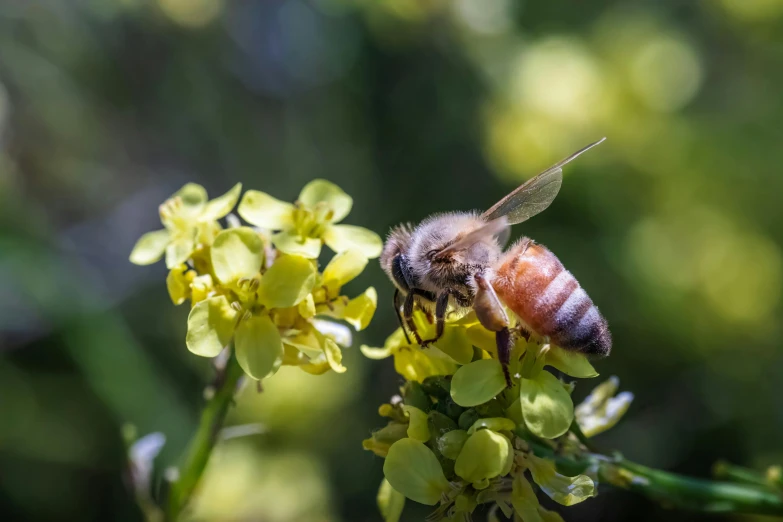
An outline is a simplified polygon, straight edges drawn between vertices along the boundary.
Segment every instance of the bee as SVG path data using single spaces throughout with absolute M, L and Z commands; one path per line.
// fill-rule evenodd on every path
M 504 251 L 511 225 L 523 222 L 546 209 L 556 197 L 562 184 L 562 167 L 583 153 L 604 141 L 603 137 L 555 164 L 520 186 L 484 212 L 454 212 L 430 216 L 415 227 L 405 223 L 390 230 L 380 258 L 381 266 L 396 287 L 393 301 L 398 320 L 409 343 L 408 329 L 421 347 L 436 342 L 443 334 L 448 307 L 473 309 L 482 326 L 495 333 L 498 358 L 502 365 L 507 384 L 511 385 L 508 367 L 513 337 L 504 305 L 517 316 L 520 331 L 523 335 L 588 355 L 607 356 L 611 349 L 611 337 L 606 320 L 576 279 L 550 250 L 525 236 Z M 417 303 L 429 313 L 434 308 L 436 331 L 434 339 L 421 339 L 413 320 L 414 307 Z

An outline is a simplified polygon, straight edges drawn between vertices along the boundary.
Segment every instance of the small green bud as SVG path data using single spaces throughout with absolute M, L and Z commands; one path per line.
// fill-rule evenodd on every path
M 430 432 L 434 437 L 438 437 L 450 431 L 457 429 L 458 426 L 454 420 L 436 410 L 431 410 L 428 415 L 428 425 Z
M 427 412 L 431 409 L 432 403 L 429 397 L 425 392 L 421 384 L 415 381 L 408 381 L 403 388 L 402 395 L 404 404 L 415 407 L 422 411 Z
M 450 397 L 443 399 L 439 400 L 435 406 L 435 410 L 440 412 L 447 416 L 455 421 L 457 421 L 462 413 L 465 411 L 465 408 L 456 404 Z
M 458 429 L 446 433 L 437 439 L 437 447 L 441 454 L 448 459 L 455 460 L 457 459 L 468 437 L 468 432 Z
M 504 408 L 500 400 L 494 399 L 486 403 L 476 406 L 475 408 L 478 414 L 482 417 L 501 417 L 505 416 Z
M 474 423 L 480 419 L 480 416 L 476 410 L 476 409 L 471 408 L 466 410 L 461 414 L 459 418 L 458 423 L 459 428 L 466 431 L 472 427 Z
M 441 399 L 448 398 L 451 390 L 451 378 L 443 375 L 438 375 L 425 378 L 422 382 L 422 389 L 429 395 Z
M 513 449 L 510 441 L 502 435 L 491 430 L 485 429 L 476 432 L 467 439 L 455 463 L 455 473 L 468 482 L 476 484 L 508 473 L 513 463 Z
M 422 443 L 409 438 L 404 438 L 393 444 L 389 449 L 383 468 L 385 477 L 394 489 L 414 501 L 429 505 L 434 505 L 440 500 L 441 495 L 449 491 L 450 487 L 437 458 L 433 452 Z

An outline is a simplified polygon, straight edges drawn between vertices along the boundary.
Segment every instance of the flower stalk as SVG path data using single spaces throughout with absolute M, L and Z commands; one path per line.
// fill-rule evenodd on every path
M 165 520 L 175 522 L 182 511 L 186 506 L 199 482 L 223 427 L 226 416 L 243 373 L 233 352 L 226 363 L 224 368 L 219 369 L 214 382 L 210 388 L 211 396 L 207 401 L 202 411 L 197 429 L 189 444 L 183 462 L 178 471 L 178 478 L 170 484 L 166 510 Z

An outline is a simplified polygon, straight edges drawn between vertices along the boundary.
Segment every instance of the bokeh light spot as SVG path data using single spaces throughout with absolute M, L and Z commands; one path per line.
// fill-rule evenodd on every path
M 630 80 L 632 88 L 641 101 L 651 109 L 668 112 L 677 111 L 689 103 L 697 93 L 702 83 L 703 73 L 699 57 L 690 45 L 679 39 L 668 37 L 656 37 L 640 47 L 630 65 Z
M 553 37 L 534 44 L 523 53 L 518 62 L 512 82 L 512 97 L 524 107 L 540 111 L 550 117 L 568 121 L 578 121 L 589 118 L 601 95 L 602 88 L 601 73 L 597 63 L 587 48 L 577 40 L 563 37 Z
M 218 17 L 221 13 L 223 9 L 223 0 L 157 0 L 161 9 L 169 19 L 178 24 L 187 27 L 196 28 L 203 27 Z

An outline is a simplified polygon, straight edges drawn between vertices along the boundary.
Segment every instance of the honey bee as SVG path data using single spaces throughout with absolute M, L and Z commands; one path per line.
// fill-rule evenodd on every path
M 433 215 L 416 226 L 402 224 L 392 229 L 384 245 L 380 260 L 382 267 L 395 285 L 394 305 L 400 325 L 410 343 L 406 327 L 422 347 L 437 341 L 443 333 L 446 314 L 450 307 L 473 309 L 482 326 L 496 333 L 497 352 L 507 383 L 511 385 L 508 367 L 513 338 L 504 306 L 516 314 L 521 334 L 587 355 L 607 356 L 611 348 L 611 337 L 606 320 L 575 278 L 549 249 L 524 236 L 504 252 L 509 235 L 509 226 L 523 222 L 546 209 L 556 197 L 562 182 L 562 167 L 583 153 L 604 141 L 602 138 L 567 157 L 520 186 L 484 212 L 456 212 Z M 433 339 L 421 339 L 412 318 L 415 303 L 430 311 L 434 305 L 436 332 Z

